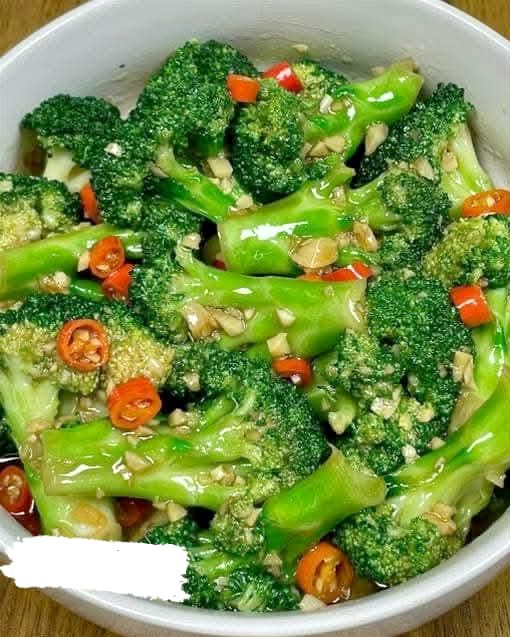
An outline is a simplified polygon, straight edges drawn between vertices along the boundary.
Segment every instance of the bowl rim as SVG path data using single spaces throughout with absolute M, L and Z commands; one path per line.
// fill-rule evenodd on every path
M 55 597 L 73 600 L 77 610 L 80 602 L 114 614 L 156 627 L 169 628 L 186 633 L 195 633 L 225 637 L 296 637 L 364 627 L 397 617 L 443 598 L 489 571 L 510 556 L 510 509 L 504 515 L 476 540 L 464 548 L 454 557 L 428 572 L 404 584 L 364 598 L 326 609 L 318 613 L 305 613 L 298 611 L 260 615 L 246 615 L 229 612 L 192 608 L 181 605 L 135 598 L 131 596 L 92 591 L 66 590 L 62 594 L 53 591 Z M 76 7 L 36 31 L 0 57 L 0 75 L 20 58 L 32 47 L 69 23 L 100 10 L 119 0 L 90 0 L 86 4 Z M 510 56 L 510 42 L 491 28 L 460 10 L 440 0 L 411 0 L 416 4 L 444 18 L 449 18 L 461 23 L 479 37 L 484 37 L 505 55 Z M 10 543 L 23 533 L 11 533 L 8 526 L 6 537 Z M 0 531 L 3 524 L 0 510 Z

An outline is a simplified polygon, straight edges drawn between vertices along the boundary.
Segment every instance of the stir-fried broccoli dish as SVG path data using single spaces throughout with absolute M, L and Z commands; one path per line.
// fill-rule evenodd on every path
M 279 62 L 260 71 L 242 52 L 223 42 L 192 40 L 175 51 L 149 79 L 128 115 L 100 97 L 51 96 L 20 120 L 27 154 L 20 174 L 0 172 L 0 504 L 33 534 L 177 545 L 188 553 L 183 589 L 186 605 L 233 612 L 316 610 L 416 578 L 451 557 L 505 509 L 500 493 L 510 461 L 506 408 L 510 402 L 510 191 L 495 187 L 478 158 L 469 127 L 473 108 L 458 85 L 442 84 L 422 96 L 423 78 L 412 60 L 399 61 L 365 79 L 351 79 L 309 57 Z

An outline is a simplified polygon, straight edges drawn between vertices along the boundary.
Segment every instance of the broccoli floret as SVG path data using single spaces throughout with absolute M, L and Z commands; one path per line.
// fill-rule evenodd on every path
M 342 523 L 338 529 L 337 541 L 353 562 L 358 574 L 384 585 L 395 585 L 431 569 L 457 552 L 464 545 L 473 517 L 489 504 L 494 487 L 486 476 L 503 474 L 510 466 L 510 455 L 505 408 L 510 398 L 510 379 L 506 370 L 496 390 L 489 399 L 468 421 L 460 430 L 450 436 L 442 447 L 404 467 L 388 477 L 389 497 L 382 506 L 365 510 Z
M 363 187 L 339 192 L 339 187 L 350 179 L 352 172 L 340 163 L 321 180 L 308 182 L 292 195 L 267 205 L 248 215 L 231 216 L 220 222 L 218 229 L 223 257 L 230 270 L 252 274 L 295 274 L 300 271 L 292 257 L 300 242 L 311 237 L 336 237 L 339 233 L 351 231 L 354 220 L 366 223 L 380 236 L 379 252 L 364 254 L 362 260 L 370 259 L 386 268 L 404 267 L 416 264 L 437 239 L 448 215 L 449 199 L 436 185 L 414 174 L 392 170 Z M 351 249 L 347 248 L 348 253 L 348 258 L 354 257 Z M 337 258 L 342 259 L 342 251 Z
M 385 142 L 372 154 L 362 160 L 356 179 L 357 185 L 367 183 L 386 171 L 389 165 L 407 165 L 441 185 L 451 199 L 452 210 L 456 211 L 464 199 L 475 193 L 488 190 L 493 186 L 490 179 L 478 162 L 467 123 L 468 116 L 473 107 L 464 100 L 464 90 L 453 84 L 439 84 L 433 94 L 422 102 L 418 102 L 410 113 L 395 124 Z
M 0 173 L 0 251 L 16 247 L 45 237 L 52 233 L 69 231 L 79 219 L 79 206 L 77 198 L 68 191 L 61 183 L 42 178 Z
M 107 101 L 94 97 L 74 97 L 67 95 L 57 95 L 43 102 L 23 119 L 22 126 L 34 132 L 40 145 L 46 151 L 46 163 L 43 175 L 49 179 L 54 179 L 65 183 L 72 192 L 79 191 L 90 179 L 90 171 L 107 151 L 108 144 L 114 142 L 121 121 L 118 109 Z
M 333 98 L 342 97 L 341 91 L 348 82 L 347 78 L 340 74 L 324 67 L 316 61 L 306 58 L 292 64 L 292 69 L 299 79 L 303 87 L 298 96 L 306 113 L 316 113 L 318 106 L 323 98 L 328 95 Z
M 111 223 L 134 225 L 140 222 L 142 214 L 141 196 L 145 177 L 150 173 L 150 163 L 154 162 L 162 173 L 171 179 L 164 189 L 166 195 L 213 219 L 226 213 L 235 202 L 234 197 L 225 194 L 193 165 L 196 154 L 207 157 L 217 156 L 222 150 L 226 131 L 235 113 L 236 106 L 227 89 L 226 77 L 229 72 L 256 75 L 256 71 L 244 55 L 228 45 L 212 41 L 202 44 L 193 40 L 177 50 L 151 78 L 140 96 L 137 105 L 119 131 L 116 142 L 121 150 L 120 156 L 105 155 L 93 175 L 93 185 L 98 197 L 104 218 Z
M 234 170 L 241 183 L 261 201 L 268 201 L 295 192 L 307 179 L 322 177 L 336 160 L 334 155 L 325 159 L 312 159 L 335 151 L 344 159 L 349 158 L 362 141 L 369 125 L 375 122 L 394 122 L 412 108 L 423 80 L 407 68 L 397 65 L 378 78 L 359 83 L 343 82 L 332 73 L 316 67 L 313 63 L 301 63 L 300 71 L 305 82 L 303 95 L 295 95 L 282 88 L 272 79 L 262 81 L 258 101 L 242 110 L 234 128 L 233 162 Z M 321 91 L 331 88 L 338 100 L 326 115 L 320 112 Z M 384 93 L 394 98 L 378 102 L 377 97 Z M 324 153 L 316 147 L 319 142 L 324 146 Z
M 477 284 L 484 279 L 490 287 L 499 287 L 507 285 L 510 280 L 510 224 L 507 217 L 500 215 L 461 219 L 449 225 L 446 229 L 444 236 L 425 257 L 424 262 L 425 271 L 429 276 L 437 278 L 449 287 L 464 284 Z
M 187 595 L 186 605 L 219 610 L 229 610 L 245 612 L 261 612 L 291 610 L 298 608 L 299 595 L 294 587 L 278 579 L 262 567 L 259 556 L 242 557 L 230 555 L 214 547 L 211 534 L 207 532 L 200 532 L 195 522 L 189 518 L 184 519 L 149 531 L 141 541 L 156 544 L 164 544 L 168 543 L 184 546 L 188 551 L 191 560 L 186 573 L 183 589 Z
M 200 529 L 195 520 L 189 516 L 186 516 L 177 521 L 163 525 L 154 527 L 148 530 L 140 541 L 144 543 L 159 545 L 166 544 L 173 544 L 187 548 L 191 548 L 197 544 L 198 540 L 198 536 Z
M 367 305 L 368 333 L 357 333 L 347 330 L 332 352 L 314 360 L 314 382 L 305 390 L 316 412 L 329 422 L 335 433 L 342 434 L 337 440 L 338 447 L 354 462 L 367 466 L 382 476 L 394 470 L 411 454 L 428 453 L 432 439 L 445 437 L 448 432 L 448 424 L 460 390 L 460 385 L 453 377 L 452 368 L 455 357 L 458 353 L 468 356 L 472 346 L 470 334 L 459 320 L 446 292 L 440 283 L 417 274 L 393 272 L 384 275 L 369 286 Z
M 120 528 L 115 519 L 113 502 L 107 498 L 99 500 L 77 496 L 63 497 L 47 496 L 42 484 L 37 450 L 39 442 L 38 433 L 42 428 L 56 426 L 61 400 L 66 392 L 78 399 L 85 395 L 91 395 L 100 385 L 100 375 L 98 371 L 81 372 L 68 367 L 57 354 L 55 339 L 58 331 L 64 322 L 78 318 L 98 318 L 100 307 L 75 298 L 60 295 L 56 296 L 32 296 L 21 308 L 8 310 L 0 315 L 0 400 L 14 440 L 19 451 L 42 522 L 43 530 L 47 533 L 58 533 L 70 536 L 91 537 L 105 539 L 116 539 L 120 537 Z M 109 307 L 108 311 L 113 318 L 114 309 Z M 84 511 L 89 511 L 86 522 Z
M 279 86 L 275 79 L 262 80 L 257 102 L 243 109 L 236 124 L 235 129 L 232 160 L 238 180 L 261 201 L 269 201 L 295 191 L 314 174 L 319 178 L 327 171 L 330 161 L 302 157 L 302 151 L 305 141 L 302 119 L 302 104 L 298 96 Z
M 197 505 L 217 511 L 229 499 L 249 496 L 254 504 L 264 501 L 267 497 L 312 472 L 319 464 L 327 451 L 326 442 L 305 401 L 292 386 L 273 376 L 268 364 L 250 360 L 241 354 L 225 352 L 214 346 L 196 346 L 183 349 L 176 359 L 166 388 L 175 396 L 187 390 L 188 400 L 193 401 L 193 392 L 188 391 L 188 387 L 195 389 L 195 399 L 186 409 L 170 417 L 168 426 L 161 425 L 139 442 L 135 451 L 140 458 L 146 458 L 149 465 L 143 472 L 131 472 L 129 480 L 114 468 L 132 448 L 122 433 L 103 420 L 66 430 L 51 430 L 43 434 L 45 451 L 44 474 L 48 493 L 92 494 L 100 487 L 106 495 L 172 500 L 183 506 Z M 85 456 L 89 457 L 88 470 L 71 475 L 71 466 L 81 466 Z
M 411 394 L 419 400 L 433 403 L 438 415 L 449 416 L 455 399 L 454 383 L 448 372 L 454 353 L 460 350 L 470 350 L 472 346 L 469 330 L 463 326 L 449 300 L 448 293 L 439 282 L 415 273 L 412 277 L 406 271 L 399 276 L 395 273 L 384 275 L 372 285 L 369 294 L 368 322 L 371 333 L 381 342 L 397 351 L 399 357 L 408 368 L 408 388 Z
M 217 338 L 222 346 L 228 349 L 236 349 L 257 344 L 267 356 L 267 340 L 280 334 L 286 334 L 290 349 L 296 355 L 308 357 L 328 350 L 345 328 L 360 329 L 363 323 L 361 303 L 364 295 L 365 281 L 358 281 L 337 285 L 277 277 L 251 277 L 210 267 L 194 258 L 191 251 L 181 245 L 177 250 L 176 261 L 166 258 L 150 265 L 135 268 L 131 290 L 132 298 L 152 329 L 173 339 L 182 341 L 189 338 L 188 329 L 194 339 L 200 340 Z M 279 309 L 288 312 L 296 319 L 285 328 L 279 318 Z

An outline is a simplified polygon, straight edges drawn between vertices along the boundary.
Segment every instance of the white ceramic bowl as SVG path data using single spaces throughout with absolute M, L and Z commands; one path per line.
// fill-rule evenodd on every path
M 510 164 L 510 43 L 483 25 L 437 0 L 188 0 L 179 3 L 168 0 L 94 0 L 68 14 L 27 39 L 0 61 L 0 169 L 12 169 L 17 163 L 19 151 L 18 126 L 21 116 L 45 98 L 59 92 L 112 97 L 118 102 L 129 104 L 149 72 L 156 68 L 172 49 L 191 37 L 226 39 L 260 61 L 292 56 L 291 43 L 308 43 L 314 56 L 354 74 L 411 54 L 418 62 L 430 86 L 442 80 L 452 80 L 463 86 L 479 110 L 474 121 L 482 157 L 498 183 L 504 185 Z M 423 576 L 395 589 L 315 613 L 294 613 L 253 616 L 213 612 L 107 594 L 72 591 L 52 591 L 54 597 L 79 614 L 124 636 L 164 637 L 188 634 L 251 637 L 293 637 L 303 635 L 339 635 L 353 637 L 383 637 L 404 633 L 452 608 L 486 584 L 510 561 L 510 511 L 489 530 L 451 560 Z M 0 551 L 24 532 L 0 509 Z

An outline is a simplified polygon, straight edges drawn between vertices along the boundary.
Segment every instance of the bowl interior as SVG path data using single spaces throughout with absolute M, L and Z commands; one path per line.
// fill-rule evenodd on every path
M 259 63 L 298 56 L 291 44 L 308 43 L 311 55 L 353 77 L 367 75 L 370 68 L 412 55 L 431 88 L 440 81 L 453 81 L 463 86 L 478 110 L 472 121 L 482 159 L 498 185 L 509 184 L 510 146 L 509 106 L 510 102 L 510 44 L 485 27 L 436 0 L 386 0 L 383 4 L 377 0 L 316 0 L 312 3 L 293 0 L 188 0 L 179 4 L 161 0 L 96 0 L 67 15 L 27 40 L 0 61 L 1 124 L 0 129 L 0 170 L 13 169 L 20 160 L 19 118 L 43 99 L 60 92 L 108 97 L 126 111 L 133 102 L 145 79 L 173 49 L 191 37 L 220 39 L 233 43 Z M 221 620 L 212 622 L 210 613 L 109 595 L 75 593 L 73 599 L 119 613 L 138 617 L 140 621 L 200 633 L 231 635 L 302 635 L 350 629 L 350 634 L 373 636 L 408 630 L 422 621 L 446 610 L 488 581 L 492 570 L 510 551 L 507 514 L 493 528 L 454 559 L 421 578 L 395 590 L 317 614 L 262 617 L 221 616 Z M 0 517 L 0 534 L 6 542 L 16 534 Z M 378 633 L 375 624 L 386 617 L 384 632 Z

